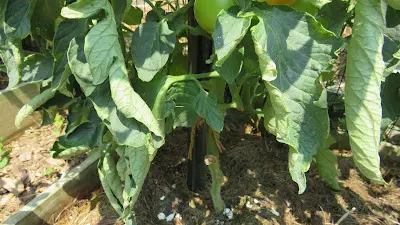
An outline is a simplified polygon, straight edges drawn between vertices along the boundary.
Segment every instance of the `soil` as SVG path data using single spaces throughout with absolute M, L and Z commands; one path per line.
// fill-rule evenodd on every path
M 346 150 L 333 150 L 337 154 L 340 173 L 338 178 L 343 191 L 337 192 L 330 189 L 320 178 L 314 166 L 307 174 L 307 191 L 301 195 L 297 194 L 297 186 L 291 179 L 288 169 L 287 161 L 288 149 L 283 145 L 276 142 L 274 136 L 268 136 L 263 139 L 259 134 L 246 134 L 242 132 L 231 131 L 222 133 L 222 142 L 226 148 L 221 157 L 221 166 L 227 181 L 222 190 L 222 195 L 226 205 L 234 211 L 233 219 L 228 221 L 221 217 L 214 215 L 211 198 L 206 187 L 198 193 L 194 193 L 188 190 L 186 182 L 188 134 L 186 130 L 178 130 L 167 137 L 166 145 L 161 148 L 153 163 L 135 210 L 137 217 L 138 224 L 174 224 L 179 225 L 208 224 L 331 224 L 337 222 L 343 215 L 354 207 L 356 209 L 340 224 L 400 224 L 400 168 L 398 164 L 382 162 L 382 171 L 387 182 L 388 186 L 378 186 L 372 185 L 357 172 L 351 157 L 351 152 Z M 78 200 L 58 215 L 53 215 L 54 220 L 52 224 L 85 224 L 122 224 L 109 204 L 105 195 L 102 190 L 98 188 L 88 199 Z M 158 213 L 163 213 L 167 216 L 173 213 L 179 213 L 172 222 L 159 221 L 157 217 Z M 207 187 L 211 183 L 208 177 Z
M 77 158 L 68 161 L 55 159 L 52 158 L 48 151 L 51 147 L 56 139 L 60 134 L 60 128 L 53 125 L 49 125 L 38 128 L 31 128 L 10 140 L 6 140 L 4 148 L 10 150 L 9 161 L 8 165 L 0 170 L 0 221 L 3 221 L 18 210 L 48 187 L 66 171 L 80 162 L 82 158 Z M 11 191 L 4 187 L 4 182 L 1 181 L 7 181 L 9 185 L 14 186 Z

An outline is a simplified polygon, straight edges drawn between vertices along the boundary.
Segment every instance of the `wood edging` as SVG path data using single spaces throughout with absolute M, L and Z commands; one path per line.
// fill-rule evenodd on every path
M 96 152 L 89 155 L 87 159 L 80 164 L 64 174 L 59 180 L 54 183 L 45 191 L 31 201 L 16 213 L 3 222 L 2 225 L 31 225 L 48 224 L 49 220 L 51 216 L 59 213 L 75 199 L 80 196 L 83 196 L 88 194 L 100 185 L 97 169 L 97 164 L 100 157 L 100 152 Z

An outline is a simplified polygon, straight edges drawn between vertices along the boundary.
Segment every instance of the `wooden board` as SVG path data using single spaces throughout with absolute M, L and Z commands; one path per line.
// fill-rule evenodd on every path
M 20 108 L 28 102 L 35 96 L 39 94 L 39 84 L 25 84 L 15 88 L 11 90 L 6 90 L 0 91 L 0 137 L 4 137 L 8 138 L 16 134 L 19 130 L 15 126 L 15 118 Z M 41 117 L 39 113 L 35 113 L 26 119 L 22 124 L 21 129 L 26 128 L 34 124 L 37 124 L 37 122 Z
M 44 192 L 35 198 L 15 214 L 11 216 L 4 222 L 1 224 L 14 225 L 35 225 L 48 224 L 48 221 L 53 214 L 58 214 L 76 198 L 80 196 L 84 196 L 88 194 L 100 185 L 97 170 L 97 164 L 100 157 L 100 152 L 98 152 L 92 154 L 82 163 L 63 175 L 60 179 L 53 184 Z

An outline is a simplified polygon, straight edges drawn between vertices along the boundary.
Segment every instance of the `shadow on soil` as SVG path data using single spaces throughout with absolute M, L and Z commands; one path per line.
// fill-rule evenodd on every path
M 390 185 L 385 187 L 371 185 L 359 175 L 352 162 L 351 155 L 348 151 L 335 151 L 339 162 L 341 192 L 334 192 L 320 179 L 314 166 L 307 174 L 307 191 L 301 195 L 297 194 L 297 185 L 292 181 L 287 168 L 287 160 L 288 148 L 276 142 L 274 137 L 268 135 L 263 139 L 259 136 L 233 132 L 223 132 L 221 141 L 226 149 L 222 154 L 221 159 L 222 170 L 227 179 L 226 183 L 223 188 L 222 195 L 227 206 L 233 209 L 234 215 L 232 220 L 225 220 L 223 224 L 331 224 L 338 221 L 341 216 L 355 206 L 356 210 L 340 224 L 396 224 L 399 219 L 400 190 L 396 184 L 400 177 L 399 165 L 383 165 L 383 172 Z M 208 192 L 209 188 L 205 187 L 197 193 L 189 192 L 186 184 L 187 160 L 187 146 L 188 134 L 186 130 L 178 130 L 167 137 L 167 142 L 160 150 L 154 161 L 135 209 L 138 224 L 142 225 L 155 224 L 195 225 L 212 224 L 222 224 L 223 217 L 214 215 L 211 198 Z M 65 210 L 63 218 L 56 224 L 97 224 L 101 225 L 122 224 L 108 202 L 103 192 L 99 188 L 96 199 L 77 202 L 74 207 Z M 160 221 L 157 217 L 158 213 L 163 213 L 167 216 L 175 213 L 175 217 L 172 222 Z M 207 175 L 207 185 L 211 179 Z

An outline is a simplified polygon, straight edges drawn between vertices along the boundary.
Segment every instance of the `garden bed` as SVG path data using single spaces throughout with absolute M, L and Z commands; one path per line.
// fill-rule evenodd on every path
M 234 212 L 233 219 L 223 224 L 327 224 L 335 222 L 349 210 L 355 206 L 356 210 L 340 224 L 395 224 L 400 222 L 400 169 L 399 164 L 382 162 L 382 171 L 386 180 L 389 184 L 387 187 L 371 185 L 367 180 L 363 178 L 355 168 L 350 152 L 345 150 L 335 150 L 339 163 L 339 181 L 342 188 L 342 192 L 334 192 L 320 179 L 314 166 L 307 175 L 307 191 L 301 195 L 297 195 L 297 185 L 293 182 L 287 169 L 287 147 L 277 143 L 273 137 L 266 137 L 264 142 L 259 134 L 246 134 L 242 132 L 231 131 L 222 133 L 222 142 L 227 150 L 222 153 L 221 164 L 224 174 L 227 178 L 227 182 L 223 188 L 222 194 L 227 206 L 232 207 Z M 136 208 L 138 224 L 221 224 L 220 219 L 213 214 L 212 202 L 207 187 L 199 193 L 194 193 L 187 190 L 186 179 L 187 159 L 186 161 L 187 131 L 179 130 L 168 136 L 166 145 L 162 148 L 153 163 Z M 54 216 L 53 224 L 120 224 L 117 220 L 118 216 L 112 209 L 104 193 L 99 189 L 87 199 L 77 200 L 60 214 Z M 169 223 L 158 219 L 160 213 L 167 215 L 176 213 L 173 220 Z
M 63 173 L 82 162 L 84 157 L 77 158 L 70 160 L 60 160 L 52 158 L 48 151 L 51 147 L 56 139 L 60 134 L 60 128 L 53 125 L 49 125 L 38 128 L 32 128 L 28 129 L 23 133 L 17 136 L 12 140 L 6 141 L 4 148 L 10 150 L 9 161 L 7 166 L 0 170 L 0 180 L 2 184 L 0 187 L 0 221 L 4 221 L 8 217 L 16 212 L 33 199 L 45 190 L 57 180 L 58 180 Z

